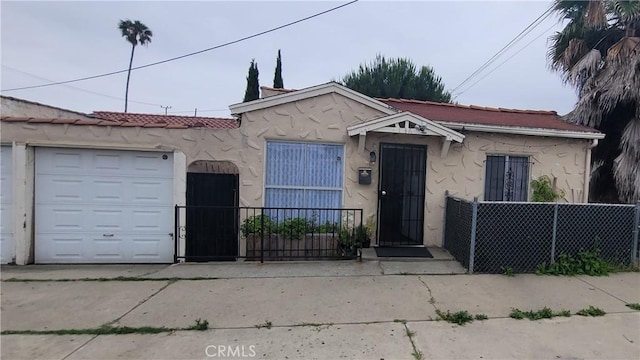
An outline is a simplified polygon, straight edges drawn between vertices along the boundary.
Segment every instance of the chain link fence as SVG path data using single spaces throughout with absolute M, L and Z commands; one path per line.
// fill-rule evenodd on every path
M 469 268 L 469 263 L 470 257 L 473 210 L 472 203 L 455 197 L 446 197 L 445 224 L 444 248 L 450 252 L 458 262 L 460 262 L 465 268 Z
M 615 264 L 630 265 L 638 260 L 638 235 L 640 223 L 640 205 L 596 204 L 578 204 L 470 201 L 446 196 L 444 247 L 471 272 L 492 273 L 500 273 L 509 268 L 516 272 L 533 272 L 539 264 L 555 262 L 562 253 L 575 256 L 582 251 L 599 250 L 601 258 Z

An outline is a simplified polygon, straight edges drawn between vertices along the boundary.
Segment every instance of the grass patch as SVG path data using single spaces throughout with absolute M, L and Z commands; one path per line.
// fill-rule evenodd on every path
M 639 311 L 640 311 L 640 303 L 629 303 L 627 304 L 626 305 L 626 306 L 634 310 Z
M 536 311 L 531 310 L 529 311 L 523 311 L 514 307 L 509 315 L 512 318 L 520 320 L 526 318 L 533 321 L 533 320 L 548 319 L 555 317 L 570 317 L 572 313 L 568 310 L 564 310 L 557 312 L 552 311 L 549 307 L 545 307 L 541 309 Z
M 474 317 L 475 320 L 484 321 L 482 320 L 487 320 L 488 318 L 489 317 L 485 314 L 476 314 Z
M 472 322 L 474 318 L 468 311 L 459 311 L 451 313 L 447 309 L 446 313 L 436 309 L 436 313 L 439 317 L 441 319 L 450 323 L 454 323 L 459 325 L 463 325 L 467 323 Z
M 576 313 L 576 315 L 585 316 L 590 316 L 595 317 L 599 316 L 603 316 L 607 313 L 605 311 L 599 308 L 590 305 L 589 307 L 581 310 Z
M 92 278 L 64 279 L 32 279 L 10 278 L 1 281 L 4 282 L 99 282 L 120 281 L 124 282 L 153 281 L 168 281 L 173 282 L 181 280 L 215 280 L 218 278 L 208 277 L 189 277 L 185 278 L 175 277 L 149 278 L 138 277 L 118 276 L 119 277 L 107 278 L 104 277 Z
M 202 331 L 207 330 L 209 324 L 207 320 L 197 319 L 194 325 L 188 327 L 180 328 L 154 327 L 145 326 L 141 327 L 116 326 L 104 325 L 98 328 L 78 329 L 39 330 L 5 330 L 0 333 L 0 335 L 115 335 L 138 334 L 154 334 L 178 331 Z

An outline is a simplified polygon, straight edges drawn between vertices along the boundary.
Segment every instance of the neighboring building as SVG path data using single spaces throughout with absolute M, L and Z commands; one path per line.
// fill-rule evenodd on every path
M 88 115 L 83 113 L 56 107 L 22 99 L 5 96 L 0 96 L 0 112 L 2 117 L 10 117 L 19 118 L 23 117 L 28 118 L 44 118 L 67 119 L 89 119 Z
M 209 190 L 195 185 L 196 177 L 187 174 L 217 173 L 234 176 L 238 180 L 225 183 L 222 193 L 237 194 L 237 205 L 263 207 L 363 208 L 365 218 L 376 224 L 376 245 L 420 245 L 439 246 L 442 242 L 445 191 L 468 198 L 503 201 L 527 201 L 530 197 L 529 181 L 542 175 L 555 177 L 558 188 L 566 192 L 565 202 L 586 202 L 591 147 L 605 135 L 591 128 L 564 123 L 554 112 L 500 109 L 395 99 L 373 99 L 333 82 L 295 91 L 264 88 L 269 97 L 229 106 L 234 119 L 221 119 L 95 112 L 92 120 L 2 118 L 2 144 L 13 144 L 12 149 L 3 146 L 3 155 L 13 151 L 12 175 L 3 166 L 3 178 L 13 179 L 12 245 L 3 237 L 3 254 L 15 252 L 16 263 L 44 262 L 171 262 L 174 258 L 174 205 L 184 205 L 188 196 L 206 197 Z M 185 256 L 185 241 L 178 236 L 177 255 Z M 236 251 L 242 254 L 247 250 L 241 242 Z

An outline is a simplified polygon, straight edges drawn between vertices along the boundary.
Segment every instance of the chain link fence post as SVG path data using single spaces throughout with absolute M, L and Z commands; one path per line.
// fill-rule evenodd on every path
M 638 247 L 640 228 L 640 201 L 636 203 L 635 210 L 634 231 L 632 249 L 632 264 L 637 264 L 638 258 Z
M 554 206 L 553 221 L 552 241 L 551 248 L 551 256 L 550 263 L 554 263 L 555 261 L 555 255 L 556 245 L 557 233 L 558 211 L 559 204 L 557 202 Z
M 474 267 L 475 248 L 476 242 L 476 229 L 477 225 L 478 207 L 478 198 L 474 197 L 472 208 L 472 216 L 471 233 L 470 248 L 469 263 L 469 267 L 468 272 L 473 275 Z
M 447 190 L 445 191 L 444 212 L 442 235 L 441 248 L 445 248 L 446 233 L 447 225 L 447 220 L 446 222 L 447 217 L 448 205 L 449 191 Z

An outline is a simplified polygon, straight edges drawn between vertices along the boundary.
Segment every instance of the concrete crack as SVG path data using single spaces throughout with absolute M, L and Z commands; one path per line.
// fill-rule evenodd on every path
M 406 322 L 403 323 L 405 330 L 405 332 L 411 343 L 413 350 L 412 356 L 417 360 L 422 360 L 423 356 L 423 354 L 416 346 L 413 338 L 416 334 L 416 332 L 410 330 L 408 327 Z
M 624 300 L 605 290 L 600 288 L 597 286 L 583 279 L 578 277 L 577 279 L 595 288 L 620 301 L 624 303 L 625 304 L 627 304 L 628 303 Z
M 158 290 L 153 293 L 147 297 L 138 302 L 138 303 L 129 310 L 119 317 L 114 320 L 103 325 L 105 326 L 110 326 L 118 322 L 124 317 L 139 307 L 158 294 L 169 286 L 177 281 L 178 280 L 170 280 L 163 286 Z
M 75 353 L 84 347 L 93 340 L 99 336 L 97 335 L 95 335 L 85 342 L 68 354 L 61 359 L 62 360 L 64 360 L 68 358 Z
M 424 280 L 419 276 L 418 275 L 418 280 L 424 285 L 428 292 L 430 297 L 428 302 L 433 306 L 436 311 L 438 311 L 439 310 L 437 306 L 436 305 L 435 306 L 436 302 L 435 298 L 434 298 L 431 290 Z

